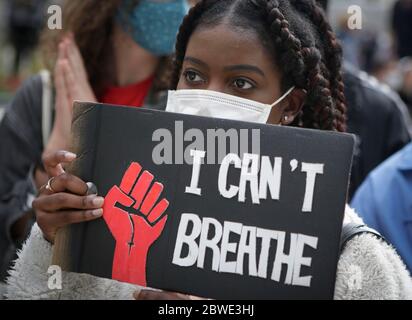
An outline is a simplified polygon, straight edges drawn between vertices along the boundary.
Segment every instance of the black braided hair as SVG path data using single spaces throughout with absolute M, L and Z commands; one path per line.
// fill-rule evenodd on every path
M 341 48 L 321 8 L 316 4 L 315 0 L 202 0 L 192 8 L 182 23 L 177 39 L 171 88 L 176 88 L 180 79 L 182 66 L 188 43 L 193 32 L 198 29 L 215 26 L 223 22 L 237 28 L 250 31 L 254 31 L 264 45 L 274 58 L 274 62 L 282 72 L 282 91 L 286 90 L 293 85 L 308 92 L 305 103 L 300 114 L 292 125 L 308 128 L 341 131 L 346 131 L 346 110 L 341 71 Z
M 323 61 L 329 74 L 329 78 L 331 82 L 331 88 L 334 101 L 335 99 L 337 110 L 337 125 L 342 126 L 342 128 L 338 131 L 345 131 L 346 127 L 346 100 L 344 94 L 344 89 L 343 78 L 341 70 L 342 58 L 342 49 L 340 44 L 327 19 L 324 9 L 317 5 L 316 1 L 310 1 L 292 0 L 291 2 L 293 6 L 303 14 L 306 14 L 313 24 L 317 26 L 319 38 L 323 43 L 324 53 L 324 57 Z

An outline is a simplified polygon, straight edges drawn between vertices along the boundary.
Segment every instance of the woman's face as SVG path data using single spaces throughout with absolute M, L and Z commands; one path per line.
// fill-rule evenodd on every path
M 275 65 L 273 57 L 262 45 L 259 38 L 252 32 L 238 29 L 223 24 L 212 28 L 200 28 L 193 33 L 189 41 L 184 60 L 181 75 L 177 89 L 199 89 L 216 91 L 248 99 L 267 104 L 271 104 L 279 98 L 285 92 L 281 92 L 281 73 Z M 303 98 L 300 90 L 294 90 L 288 97 L 273 109 L 268 122 L 272 124 L 290 124 L 302 106 Z

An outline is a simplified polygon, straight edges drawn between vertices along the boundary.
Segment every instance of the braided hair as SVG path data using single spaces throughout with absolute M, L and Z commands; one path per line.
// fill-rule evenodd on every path
M 282 90 L 285 91 L 292 86 L 308 91 L 304 106 L 292 125 L 301 127 L 344 132 L 346 128 L 346 108 L 341 70 L 342 50 L 328 22 L 324 12 L 314 0 L 202 0 L 192 8 L 181 25 L 177 39 L 171 86 L 176 89 L 180 78 L 184 58 L 189 40 L 195 30 L 215 26 L 222 23 L 245 30 L 254 31 L 261 41 L 263 45 L 271 54 L 282 75 Z

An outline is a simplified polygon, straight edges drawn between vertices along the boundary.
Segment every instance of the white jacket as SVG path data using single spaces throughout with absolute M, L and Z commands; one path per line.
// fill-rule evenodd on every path
M 392 247 L 370 234 L 362 234 L 349 241 L 341 255 L 338 265 L 334 298 L 339 300 L 356 299 L 407 299 L 412 300 L 412 280 L 405 266 L 396 252 Z M 44 239 L 41 231 L 38 226 L 34 225 L 30 236 L 20 252 L 8 279 L 6 298 L 12 299 L 133 299 L 132 293 L 142 288 L 112 280 L 99 278 L 90 275 L 62 272 L 62 289 L 49 290 L 48 286 L 49 276 L 48 271 L 52 258 L 52 246 Z M 347 207 L 344 223 L 354 222 L 358 224 L 362 222 L 353 210 Z

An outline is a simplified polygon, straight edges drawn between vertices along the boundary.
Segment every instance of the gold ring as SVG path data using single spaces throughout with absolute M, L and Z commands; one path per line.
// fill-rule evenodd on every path
M 45 187 L 45 189 L 53 193 L 56 193 L 52 187 L 51 185 L 52 181 L 56 178 L 54 177 L 53 177 L 49 179 Z

